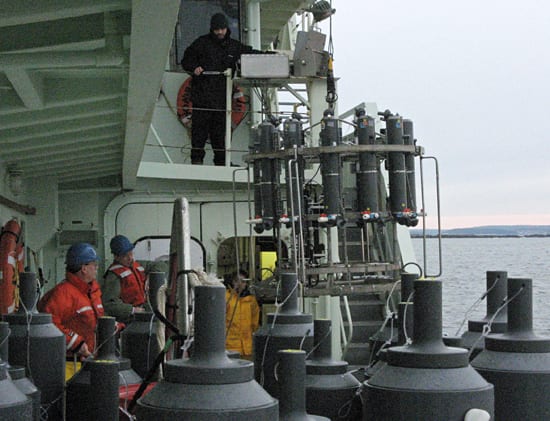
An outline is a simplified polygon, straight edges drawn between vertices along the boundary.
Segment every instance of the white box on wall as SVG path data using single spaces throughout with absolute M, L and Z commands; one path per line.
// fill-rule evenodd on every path
M 287 55 L 283 54 L 245 54 L 241 56 L 241 78 L 285 78 L 289 77 L 289 59 Z

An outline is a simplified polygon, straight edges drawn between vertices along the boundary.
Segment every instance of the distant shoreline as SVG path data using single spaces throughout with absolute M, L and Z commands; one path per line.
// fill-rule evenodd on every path
M 521 235 L 503 235 L 489 234 L 485 235 L 483 234 L 471 235 L 443 234 L 442 232 L 441 237 L 444 238 L 546 238 L 550 237 L 550 234 L 543 234 Z M 438 234 L 427 234 L 425 238 L 438 238 Z M 416 234 L 411 234 L 411 238 L 423 238 L 422 235 Z
M 550 237 L 550 225 L 511 225 L 507 226 L 503 225 L 494 225 L 492 226 L 484 226 L 464 228 L 459 228 L 443 229 L 440 231 L 443 238 L 541 238 Z M 420 229 L 417 228 L 408 230 L 412 238 L 421 238 L 424 231 L 427 238 L 438 238 L 438 230 L 432 228 Z

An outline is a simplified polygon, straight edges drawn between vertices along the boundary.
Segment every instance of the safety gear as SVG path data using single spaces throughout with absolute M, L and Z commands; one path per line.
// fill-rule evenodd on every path
M 117 256 L 122 256 L 134 249 L 134 245 L 133 245 L 128 238 L 122 235 L 116 235 L 111 239 L 110 244 L 111 253 Z
M 226 18 L 224 14 L 220 13 L 216 13 L 211 17 L 210 28 L 212 30 L 220 29 L 224 29 L 228 27 L 228 23 Z
M 76 353 L 82 344 L 86 343 L 89 350 L 93 352 L 95 348 L 95 334 L 98 318 L 104 315 L 104 311 L 101 298 L 101 292 L 98 283 L 94 280 L 88 284 L 74 274 L 67 272 L 66 280 L 59 284 L 47 293 L 40 301 L 38 305 L 39 311 L 52 314 L 52 322 L 66 335 L 66 348 L 69 355 Z
M 145 287 L 145 270 L 139 263 L 134 261 L 131 268 L 124 266 L 114 262 L 108 269 L 108 272 L 112 272 L 117 276 L 120 281 L 120 299 L 125 303 L 130 304 L 134 307 L 141 306 L 146 302 Z M 105 296 L 104 299 L 106 306 L 108 306 L 108 302 L 112 298 Z M 115 298 L 119 297 L 111 297 Z
M 192 82 L 193 78 L 189 77 L 184 81 L 179 90 L 177 96 L 177 114 L 185 128 L 192 129 L 192 117 L 193 105 L 191 97 L 192 95 Z M 246 115 L 248 107 L 248 102 L 242 89 L 238 86 L 234 84 L 233 87 L 233 91 L 231 109 L 231 126 L 232 130 L 235 130 L 243 120 Z
M 235 291 L 226 290 L 226 330 L 228 330 L 226 338 L 226 349 L 230 350 L 237 351 L 244 357 L 248 357 L 252 356 L 252 339 L 253 333 L 259 328 L 259 318 L 260 310 L 256 299 L 247 289 L 238 296 Z
M 18 283 L 19 273 L 23 271 L 23 263 L 24 259 L 23 246 L 20 240 L 21 227 L 16 219 L 12 219 L 2 227 L 0 235 L 0 314 L 12 313 L 15 309 L 16 305 L 16 286 Z
M 67 252 L 65 263 L 69 266 L 77 266 L 86 264 L 95 261 L 99 261 L 99 258 L 94 248 L 90 244 L 86 243 L 77 243 L 72 245 Z

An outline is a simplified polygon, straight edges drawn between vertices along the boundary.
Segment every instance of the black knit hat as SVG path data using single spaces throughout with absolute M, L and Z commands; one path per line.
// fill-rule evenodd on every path
M 211 30 L 222 29 L 229 27 L 228 26 L 227 20 L 224 14 L 220 13 L 217 13 L 212 16 L 211 20 L 210 27 Z

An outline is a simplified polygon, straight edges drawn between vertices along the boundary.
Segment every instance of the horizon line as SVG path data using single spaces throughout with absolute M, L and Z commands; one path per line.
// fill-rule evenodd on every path
M 478 215 L 456 216 L 441 217 L 441 229 L 444 230 L 464 228 L 472 228 L 484 226 L 515 226 L 519 225 L 540 226 L 550 225 L 550 214 L 501 214 L 497 215 Z M 434 217 L 426 216 L 426 229 L 437 229 L 437 221 Z M 420 226 L 422 223 L 422 218 L 420 218 Z

